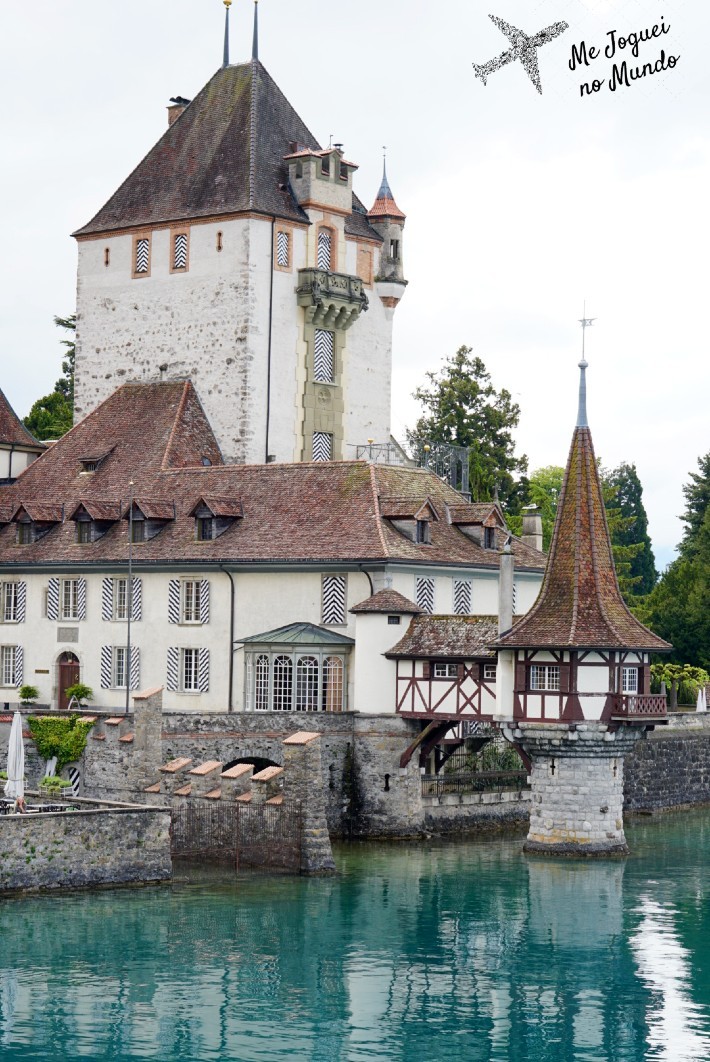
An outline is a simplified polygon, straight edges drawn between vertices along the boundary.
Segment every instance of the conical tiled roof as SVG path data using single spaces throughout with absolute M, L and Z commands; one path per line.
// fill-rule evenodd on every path
M 389 185 L 386 172 L 386 164 L 384 164 L 382 182 L 375 201 L 372 207 L 368 213 L 368 217 L 373 218 L 385 217 L 397 219 L 405 220 L 406 216 L 399 208 L 396 203 Z
M 0 444 L 13 446 L 17 448 L 34 449 L 38 451 L 44 449 L 45 445 L 37 440 L 28 430 L 17 416 L 2 390 L 0 390 Z
M 499 647 L 560 648 L 570 647 L 667 651 L 671 646 L 642 625 L 632 614 L 623 600 L 617 580 L 604 504 L 590 430 L 586 425 L 586 414 L 575 429 L 568 461 L 545 575 L 539 597 L 532 609 L 496 642 Z

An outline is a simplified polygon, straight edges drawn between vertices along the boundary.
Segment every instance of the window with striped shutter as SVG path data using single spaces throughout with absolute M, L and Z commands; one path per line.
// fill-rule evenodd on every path
M 318 231 L 317 250 L 317 265 L 319 269 L 326 270 L 331 270 L 332 250 L 332 235 L 330 230 L 322 228 Z
M 326 462 L 332 460 L 333 452 L 333 438 L 332 434 L 323 432 L 314 432 L 313 436 L 312 455 L 313 461 L 318 462 Z
M 471 580 L 454 580 L 453 587 L 453 592 L 454 614 L 459 615 L 470 615 L 472 604 L 472 584 Z
M 101 651 L 100 674 L 101 689 L 109 689 L 112 687 L 113 673 L 113 646 L 102 646 Z
M 133 691 L 140 689 L 140 648 L 132 645 L 130 655 L 130 689 Z
M 316 328 L 314 340 L 314 378 L 316 382 L 334 383 L 334 332 Z
M 111 578 L 104 578 L 102 581 L 102 621 L 111 621 L 113 617 L 114 601 L 114 580 Z
M 188 255 L 188 237 L 186 233 L 175 233 L 173 243 L 173 271 L 183 271 L 187 269 Z
M 85 579 L 78 579 L 77 596 L 77 618 L 80 620 L 85 620 L 87 615 L 87 583 Z
M 290 235 L 288 231 L 278 230 L 276 237 L 276 259 L 277 265 L 281 268 L 288 268 L 290 265 Z
M 210 652 L 208 648 L 201 648 L 199 651 L 198 674 L 198 680 L 199 692 L 204 693 L 209 692 L 209 662 Z
M 167 653 L 166 686 L 169 691 L 174 692 L 178 691 L 179 675 L 179 647 L 169 647 Z
M 47 618 L 51 621 L 58 621 L 59 615 L 59 594 L 60 582 L 59 578 L 52 578 L 48 580 L 47 597 Z
M 199 619 L 202 625 L 209 623 L 210 617 L 210 584 L 209 580 L 205 579 L 200 581 Z
M 150 259 L 150 239 L 146 237 L 135 240 L 135 256 L 134 271 L 136 275 L 145 275 L 149 273 Z
M 179 579 L 170 579 L 168 590 L 168 620 L 170 624 L 178 624 L 180 621 L 181 595 Z
M 324 625 L 346 625 L 346 576 L 337 575 L 335 576 L 324 576 L 322 582 L 322 621 Z
M 15 686 L 18 688 L 22 686 L 24 682 L 24 651 L 23 646 L 15 646 Z
M 415 599 L 416 603 L 425 613 L 432 614 L 434 610 L 434 578 L 430 577 L 417 577 L 415 583 Z
M 133 622 L 138 622 L 142 620 L 142 578 L 134 577 L 132 581 L 132 612 L 131 617 Z

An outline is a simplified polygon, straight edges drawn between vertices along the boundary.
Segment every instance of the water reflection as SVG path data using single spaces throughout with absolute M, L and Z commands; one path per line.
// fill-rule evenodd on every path
M 325 881 L 243 878 L 237 884 L 221 875 L 189 877 L 172 887 L 8 902 L 0 905 L 0 1060 L 153 1059 L 187 1062 L 273 1060 L 465 1060 L 469 1062 L 632 1062 L 709 1058 L 708 977 L 694 941 L 710 942 L 704 866 L 691 834 L 669 822 L 639 836 L 639 857 L 625 864 L 527 860 L 517 842 L 391 848 L 361 847 L 341 853 L 342 877 Z M 671 1053 L 680 1037 L 685 1054 Z

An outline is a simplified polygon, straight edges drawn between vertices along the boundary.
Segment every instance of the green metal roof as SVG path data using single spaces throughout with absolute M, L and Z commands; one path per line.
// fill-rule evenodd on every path
M 355 644 L 354 639 L 348 637 L 310 623 L 303 622 L 288 625 L 265 633 L 254 635 L 238 640 L 241 644 L 281 644 L 310 646 L 331 645 L 349 647 Z

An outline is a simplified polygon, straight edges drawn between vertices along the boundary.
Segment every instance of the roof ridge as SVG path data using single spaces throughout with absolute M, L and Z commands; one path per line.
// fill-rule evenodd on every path
M 385 538 L 382 526 L 382 519 L 379 500 L 379 492 L 375 472 L 375 465 L 370 463 L 370 479 L 374 503 L 376 523 L 379 541 L 383 551 L 383 555 L 388 558 L 390 554 Z
M 173 424 L 170 434 L 163 456 L 160 471 L 166 470 L 166 462 L 175 437 L 178 425 L 181 421 L 188 394 L 188 389 L 192 386 L 189 380 L 186 380 L 183 385 L 183 391 L 173 420 Z
M 251 59 L 251 89 L 250 112 L 250 131 L 249 138 L 250 148 L 249 171 L 249 206 L 253 211 L 255 199 L 256 167 L 256 147 L 257 141 L 256 128 L 257 124 L 258 60 Z

